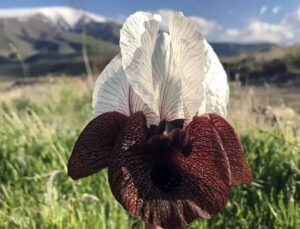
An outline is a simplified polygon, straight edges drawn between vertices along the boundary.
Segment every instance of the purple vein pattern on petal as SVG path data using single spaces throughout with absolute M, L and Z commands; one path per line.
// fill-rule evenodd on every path
M 181 79 L 184 84 L 188 89 L 184 90 L 186 94 L 184 95 L 185 99 L 185 105 L 187 108 L 186 115 L 186 119 L 191 119 L 199 110 L 202 114 L 205 110 L 205 87 L 204 89 L 205 70 L 204 39 L 199 27 L 195 22 L 188 18 L 184 17 L 182 13 L 177 12 L 171 14 L 170 19 L 169 26 L 170 36 L 172 47 L 172 54 L 175 62 L 177 66 L 177 73 Z
M 115 197 L 120 203 L 131 215 L 142 218 L 146 223 L 158 225 L 164 228 L 176 228 L 185 226 L 199 217 L 209 218 L 223 209 L 228 197 L 230 184 L 230 176 L 229 163 L 222 145 L 221 140 L 216 131 L 206 117 L 197 118 L 192 121 L 187 128 L 187 132 L 191 139 L 193 146 L 193 150 L 190 156 L 186 157 L 180 152 L 174 151 L 174 159 L 176 167 L 179 172 L 181 177 L 181 184 L 168 192 L 163 191 L 152 182 L 151 175 L 152 168 L 149 160 L 149 156 L 144 150 L 146 139 L 146 123 L 145 118 L 142 113 L 136 113 L 130 117 L 114 148 L 114 153 L 109 165 L 109 181 L 111 189 Z
M 127 79 L 124 71 L 122 67 L 122 60 L 121 54 L 118 54 L 106 67 L 97 79 L 94 89 L 93 98 L 93 103 L 94 113 L 97 115 L 107 112 L 117 111 L 128 116 L 133 113 L 139 111 L 143 111 L 147 118 L 148 125 L 152 124 L 156 124 L 159 122 L 159 118 L 155 111 L 151 108 L 143 101 L 141 97 L 136 94 L 133 90 Z
M 97 172 L 108 165 L 108 160 L 112 153 L 112 149 L 119 134 L 126 122 L 128 118 L 124 115 L 117 112 L 109 112 L 101 115 L 92 120 L 84 129 L 78 138 L 74 146 L 73 151 L 69 160 L 68 165 L 68 175 L 74 179 L 77 179 L 85 177 Z
M 250 168 L 245 158 L 241 142 L 237 134 L 232 126 L 222 117 L 215 114 L 209 114 L 210 120 L 213 125 L 217 131 L 222 141 L 222 143 L 229 161 L 231 173 L 231 185 L 249 184 L 252 182 L 252 173 Z
M 166 33 L 162 33 L 157 37 L 154 53 L 152 58 L 153 74 L 153 79 L 155 94 L 158 94 L 158 108 L 160 116 L 160 120 L 166 120 L 170 121 L 176 119 L 181 119 L 185 118 L 184 100 L 182 91 L 183 89 L 183 84 L 182 80 L 177 72 L 176 64 L 173 57 L 170 40 L 170 36 Z
M 152 74 L 152 66 L 151 61 L 158 32 L 161 17 L 158 15 L 145 12 L 137 12 L 129 17 L 124 23 L 120 33 L 120 44 L 123 68 L 127 78 L 134 91 L 139 95 L 144 102 L 158 114 L 157 105 L 157 95 L 154 94 Z
M 229 162 L 225 152 L 222 146 L 222 141 L 217 132 L 211 123 L 207 115 L 195 116 L 191 123 L 186 127 L 185 131 L 192 145 L 192 152 L 190 156 L 186 157 L 181 154 L 178 154 L 177 165 L 182 174 L 184 174 L 186 178 L 184 179 L 185 183 L 184 187 L 190 189 L 191 193 L 195 193 L 193 201 L 197 201 L 198 205 L 202 210 L 204 214 L 201 216 L 208 217 L 214 215 L 223 209 L 228 199 L 230 183 L 230 176 Z

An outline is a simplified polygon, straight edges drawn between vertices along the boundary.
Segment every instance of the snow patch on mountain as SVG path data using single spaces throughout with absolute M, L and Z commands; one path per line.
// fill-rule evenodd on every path
M 55 25 L 71 29 L 75 27 L 80 23 L 88 23 L 92 21 L 102 23 L 108 21 L 110 19 L 82 10 L 69 7 L 41 7 L 43 8 L 9 9 L 0 9 L 0 19 L 16 19 L 22 21 L 26 21 L 30 18 L 39 15 L 46 17 L 49 21 Z

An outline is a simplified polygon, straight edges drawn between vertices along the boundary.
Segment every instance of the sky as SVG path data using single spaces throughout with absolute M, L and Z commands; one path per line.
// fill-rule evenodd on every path
M 183 11 L 185 15 L 193 18 L 202 28 L 205 35 L 209 40 L 216 41 L 255 42 L 269 42 L 281 44 L 290 44 L 300 42 L 300 0 L 200 0 L 110 0 L 106 1 L 100 0 L 10 0 L 8 1 L 0 1 L 0 8 L 25 8 L 45 6 L 69 6 L 79 8 L 120 21 L 122 21 L 133 12 L 141 10 L 158 12 L 164 15 L 168 15 L 172 11 Z

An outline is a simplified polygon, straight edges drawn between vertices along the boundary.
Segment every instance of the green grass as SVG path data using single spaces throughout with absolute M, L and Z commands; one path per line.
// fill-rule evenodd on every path
M 143 228 L 143 224 L 140 220 L 130 217 L 120 206 L 111 194 L 107 179 L 106 170 L 87 178 L 74 182 L 66 175 L 66 164 L 75 141 L 82 129 L 92 117 L 91 104 L 91 92 L 79 93 L 71 81 L 65 79 L 64 86 L 53 94 L 48 91 L 49 86 L 45 84 L 45 92 L 50 94 L 43 101 L 25 96 L 12 99 L 0 105 L 0 228 L 51 228 L 55 229 L 72 228 L 107 228 L 112 229 Z M 192 224 L 187 228 L 300 228 L 300 156 L 299 147 L 292 144 L 295 140 L 279 129 L 266 133 L 251 129 L 243 132 L 242 139 L 247 158 L 253 171 L 254 181 L 252 185 L 232 188 L 230 198 L 223 212 L 209 220 L 200 219 Z

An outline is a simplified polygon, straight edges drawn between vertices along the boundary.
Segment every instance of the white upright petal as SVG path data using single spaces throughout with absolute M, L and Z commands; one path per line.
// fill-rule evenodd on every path
M 183 77 L 197 85 L 203 83 L 204 79 L 203 75 L 204 71 L 205 60 L 204 51 L 204 39 L 201 33 L 199 26 L 195 22 L 190 19 L 183 16 L 182 13 L 176 12 L 171 14 L 170 21 L 170 26 L 169 30 L 174 53 L 174 57 L 179 65 L 182 67 Z
M 170 37 L 167 33 L 163 33 L 158 36 L 155 47 L 154 53 L 152 58 L 153 78 L 153 85 L 155 93 L 159 95 L 157 100 L 158 104 L 158 108 L 161 120 L 166 120 L 170 121 L 174 119 L 184 118 L 184 113 L 182 93 L 182 83 L 180 79 L 176 73 L 176 64 L 173 58 L 172 52 L 171 48 Z
M 205 78 L 206 100 L 206 112 L 219 114 L 225 118 L 227 113 L 226 108 L 228 102 L 229 94 L 229 89 L 226 72 L 225 71 L 215 52 L 214 51 L 207 41 L 205 41 L 205 57 L 206 61 L 205 74 Z
M 189 106 L 193 104 L 195 96 L 193 95 L 196 93 L 193 89 L 193 85 L 186 81 L 182 76 L 181 70 L 178 66 L 174 57 L 173 52 L 172 45 L 170 41 L 170 37 L 167 33 L 163 33 L 158 36 L 154 52 L 152 59 L 153 75 L 153 83 L 155 92 L 159 95 L 158 100 L 158 107 L 161 120 L 165 120 L 169 121 L 177 119 L 185 119 L 193 117 L 195 113 L 191 113 L 194 109 Z
M 122 56 L 123 67 L 127 78 L 134 91 L 139 95 L 146 104 L 158 113 L 156 100 L 158 96 L 154 94 L 152 75 L 152 66 L 151 61 L 161 19 L 159 15 L 143 12 L 137 12 L 129 17 L 125 22 L 120 33 L 120 45 Z
M 124 71 L 122 67 L 121 54 L 119 54 L 108 64 L 104 70 L 97 79 L 95 84 L 93 96 L 93 107 L 95 115 L 99 115 L 103 113 L 108 112 L 116 111 L 124 114 L 128 116 L 137 111 L 143 111 L 147 119 L 148 125 L 157 124 L 159 123 L 159 118 L 153 110 L 134 92 L 125 75 Z
M 193 116 L 198 112 L 204 113 L 205 109 L 205 90 L 204 86 L 205 74 L 205 66 L 204 39 L 197 24 L 190 19 L 184 17 L 182 13 L 177 13 L 172 14 L 170 18 L 169 27 L 170 34 L 172 47 L 173 57 L 176 63 L 177 71 L 181 78 L 183 83 L 182 88 L 184 88 L 185 105 L 188 112 L 185 118 L 189 119 Z

